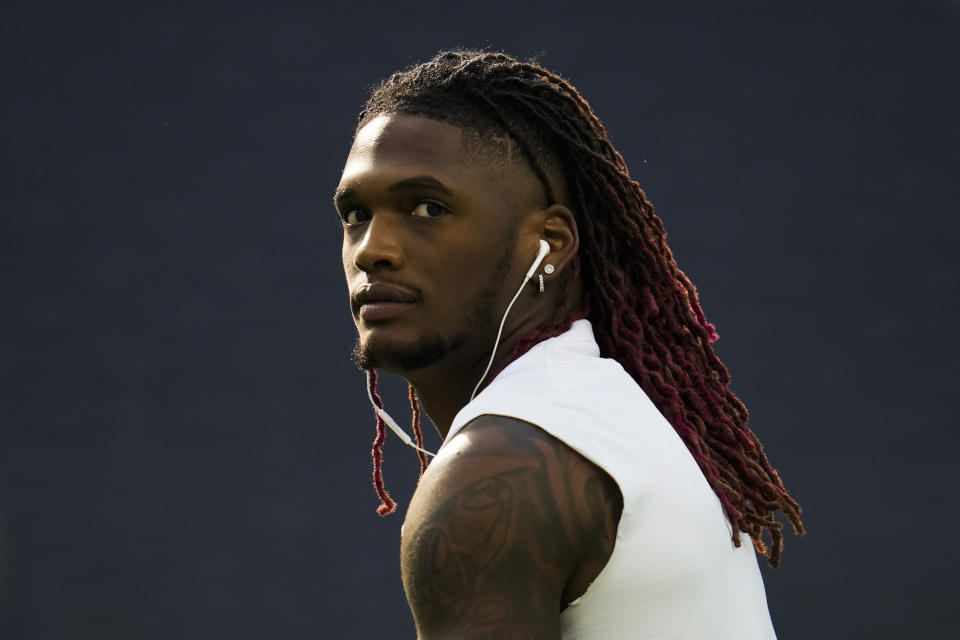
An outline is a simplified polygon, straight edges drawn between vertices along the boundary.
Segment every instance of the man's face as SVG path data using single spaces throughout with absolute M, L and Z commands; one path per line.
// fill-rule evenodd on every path
M 471 152 L 464 147 L 461 128 L 423 117 L 404 115 L 381 115 L 360 129 L 351 148 L 334 201 L 344 224 L 342 256 L 358 338 L 356 358 L 361 367 L 380 367 L 401 374 L 452 359 L 468 367 L 487 354 L 502 313 L 537 248 L 535 239 L 531 247 L 517 247 L 518 223 L 524 211 L 544 206 L 545 195 L 531 172 L 515 169 L 516 162 L 496 154 Z

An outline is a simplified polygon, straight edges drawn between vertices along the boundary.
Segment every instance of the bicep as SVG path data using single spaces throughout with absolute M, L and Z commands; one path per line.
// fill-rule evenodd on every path
M 408 512 L 402 548 L 402 562 L 404 585 L 421 639 L 502 637 L 511 639 L 559 638 L 560 596 L 576 562 L 576 553 L 566 534 L 549 458 L 530 425 L 491 417 L 481 429 L 465 429 L 445 450 L 423 478 Z

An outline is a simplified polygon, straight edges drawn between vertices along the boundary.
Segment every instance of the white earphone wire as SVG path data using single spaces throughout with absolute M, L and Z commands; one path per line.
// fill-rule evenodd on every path
M 524 279 L 522 284 L 513 297 L 507 307 L 502 318 L 497 334 L 492 352 L 486 368 L 473 390 L 470 397 L 470 402 L 474 399 L 482 383 L 488 374 L 492 366 L 501 337 L 507 316 L 513 305 L 526 285 L 530 278 L 529 274 Z
M 470 397 L 470 402 L 474 399 L 482 383 L 491 369 L 502 334 L 506 319 L 512 307 L 538 267 L 550 250 L 549 242 L 541 238 L 539 241 L 539 249 L 534 261 L 526 273 L 522 283 L 509 303 L 502 317 L 500 324 L 488 364 L 473 390 Z
M 410 437 L 395 421 L 385 410 L 377 406 L 374 400 L 370 387 L 370 378 L 371 374 L 368 370 L 366 373 L 368 382 L 367 387 L 367 392 L 370 402 L 377 414 L 384 422 L 403 442 L 417 450 L 434 457 L 437 455 L 416 445 Z
M 550 246 L 545 240 L 541 239 L 538 253 L 533 263 L 525 275 L 522 283 L 510 301 L 502 317 L 489 361 L 484 372 L 478 381 L 471 394 L 470 401 L 474 399 L 481 385 L 491 369 L 502 334 L 506 319 L 512 307 L 529 281 L 543 259 L 549 252 Z M 367 392 L 370 402 L 376 413 L 384 422 L 403 442 L 417 450 L 434 457 L 437 455 L 416 445 L 410 437 L 383 408 L 377 406 L 372 394 L 370 380 L 371 373 L 368 369 L 366 373 L 367 379 Z

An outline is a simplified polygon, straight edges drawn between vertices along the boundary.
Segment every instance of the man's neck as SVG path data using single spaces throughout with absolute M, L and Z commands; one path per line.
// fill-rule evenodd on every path
M 490 362 L 490 351 L 486 350 L 478 357 L 466 359 L 469 365 L 460 357 L 452 356 L 448 361 L 427 369 L 409 373 L 405 376 L 414 386 L 424 409 L 438 429 L 442 438 L 446 438 L 455 416 L 470 400 L 470 396 Z M 518 338 L 533 331 L 547 319 L 535 314 L 524 319 L 502 336 L 496 350 L 496 355 L 478 391 L 490 384 L 496 375 L 511 362 L 514 346 Z
M 483 347 L 469 355 L 462 353 L 453 354 L 443 362 L 429 368 L 401 374 L 415 387 L 422 406 L 437 428 L 442 438 L 446 438 L 456 414 L 470 401 L 471 394 L 487 367 L 493 346 L 491 337 L 490 347 Z M 525 312 L 518 310 L 512 311 L 505 331 L 496 349 L 496 355 L 479 389 L 478 393 L 493 380 L 496 375 L 510 363 L 516 341 L 546 323 L 554 313 L 560 297 L 555 294 L 548 303 Z M 568 292 L 567 305 L 568 313 L 573 314 L 579 309 L 582 295 L 581 284 L 577 280 Z

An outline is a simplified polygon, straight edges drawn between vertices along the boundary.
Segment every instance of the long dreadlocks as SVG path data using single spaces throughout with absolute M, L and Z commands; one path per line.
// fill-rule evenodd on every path
M 586 101 L 568 81 L 534 63 L 519 61 L 501 53 L 455 50 L 440 53 L 427 62 L 390 76 L 374 90 L 359 118 L 358 130 L 379 114 L 390 113 L 421 115 L 453 124 L 473 133 L 508 135 L 544 186 L 551 205 L 556 198 L 547 176 L 557 169 L 562 174 L 581 237 L 580 249 L 566 286 L 579 276 L 583 284 L 583 301 L 575 313 L 562 304 L 545 324 L 516 340 L 510 360 L 516 359 L 535 344 L 566 331 L 575 319 L 587 317 L 592 323 L 602 356 L 616 359 L 636 381 L 678 432 L 715 492 L 733 526 L 733 544 L 740 546 L 739 532 L 746 532 L 771 566 L 778 566 L 783 545 L 782 526 L 773 515 L 782 510 L 796 533 L 804 533 L 799 506 L 787 492 L 747 423 L 748 410 L 729 388 L 730 376 L 710 344 L 718 338 L 714 326 L 707 322 L 693 284 L 678 267 L 667 244 L 664 228 L 640 186 L 630 178 L 626 165 Z M 383 487 L 380 469 L 383 426 L 378 423 L 378 437 L 374 444 L 375 484 L 382 501 L 380 514 L 391 512 L 393 504 Z M 415 433 L 420 441 L 419 410 L 411 387 Z M 764 530 L 770 532 L 770 549 L 761 541 Z M 427 461 L 421 456 L 421 473 Z

